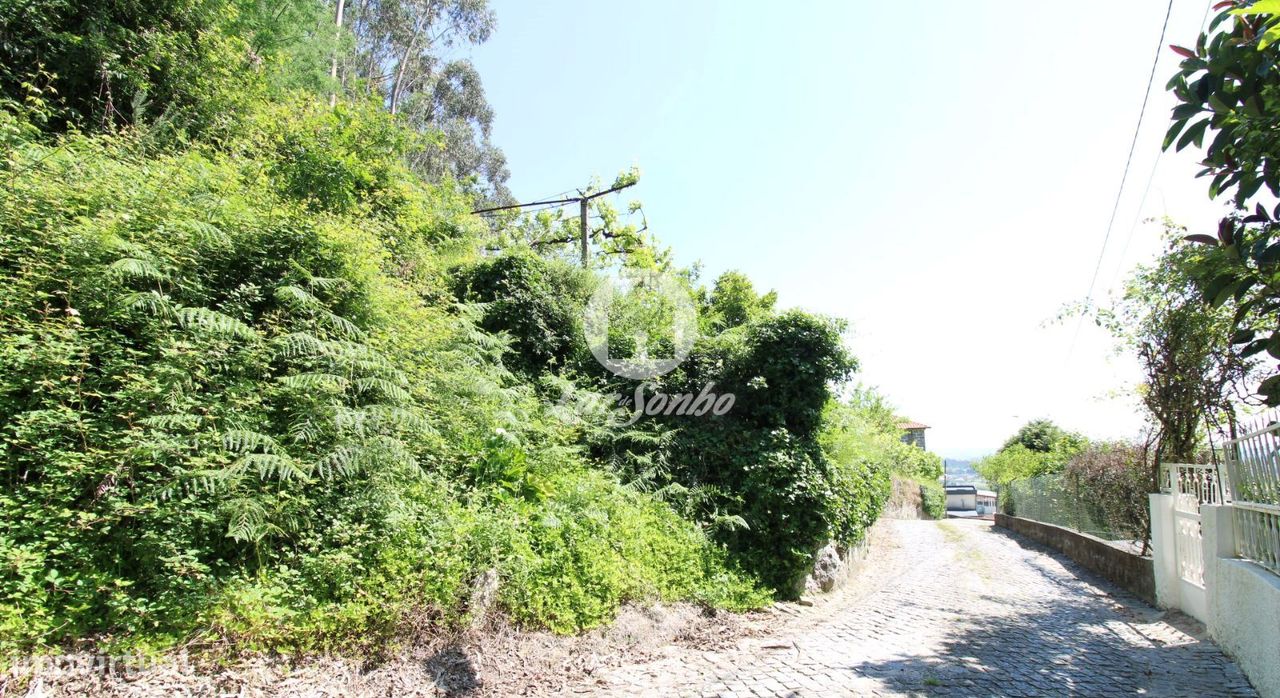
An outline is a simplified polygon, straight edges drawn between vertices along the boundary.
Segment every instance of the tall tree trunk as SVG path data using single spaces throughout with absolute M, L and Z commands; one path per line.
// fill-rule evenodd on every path
M 420 35 L 424 28 L 425 16 L 415 24 L 415 28 L 398 64 L 390 98 L 390 113 L 393 115 L 397 113 L 404 79 L 409 59 Z
M 338 51 L 337 42 L 341 42 L 341 36 L 345 4 L 345 0 L 337 0 L 335 23 L 335 44 L 331 60 L 331 69 L 330 73 L 331 81 L 336 84 L 330 96 L 330 107 L 336 106 L 337 96 L 338 58 Z

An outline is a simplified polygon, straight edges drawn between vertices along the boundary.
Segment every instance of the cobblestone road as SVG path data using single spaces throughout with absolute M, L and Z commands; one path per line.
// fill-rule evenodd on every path
M 1083 695 L 1100 696 L 1144 694 L 1160 696 L 1255 695 L 1240 670 L 1209 641 L 1195 622 L 1181 615 L 1167 615 L 1082 570 L 1068 560 L 981 521 L 886 521 L 879 527 L 869 556 L 851 585 L 809 607 L 782 607 L 791 617 L 774 636 L 748 639 L 731 651 L 715 653 L 676 649 L 661 661 L 613 670 L 574 692 L 613 695 L 774 696 L 882 695 L 997 696 Z

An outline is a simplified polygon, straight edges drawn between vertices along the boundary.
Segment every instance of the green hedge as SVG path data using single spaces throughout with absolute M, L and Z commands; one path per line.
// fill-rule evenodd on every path
M 920 489 L 924 513 L 932 519 L 942 519 L 946 517 L 946 496 L 944 487 L 938 481 L 925 479 L 915 479 Z

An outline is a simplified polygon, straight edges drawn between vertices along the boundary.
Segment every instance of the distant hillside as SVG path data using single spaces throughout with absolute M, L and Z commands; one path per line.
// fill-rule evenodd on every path
M 946 485 L 973 485 L 983 487 L 988 487 L 985 482 L 972 466 L 973 460 L 944 459 L 946 478 Z

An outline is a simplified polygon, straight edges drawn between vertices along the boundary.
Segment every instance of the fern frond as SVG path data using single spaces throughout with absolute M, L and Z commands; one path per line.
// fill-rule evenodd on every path
M 429 432 L 435 431 L 427 418 L 417 410 L 393 405 L 384 405 L 380 404 L 366 406 L 363 411 L 370 425 L 375 429 L 387 427 L 392 427 L 408 431 Z
M 329 343 L 322 340 L 307 332 L 295 332 L 279 337 L 275 341 L 279 348 L 278 355 L 287 358 L 295 358 L 301 356 L 323 355 L 330 351 Z
M 267 453 L 280 453 L 284 450 L 276 440 L 270 436 L 251 430 L 228 430 L 222 434 L 222 444 L 226 450 L 237 453 L 245 453 L 259 449 Z
M 346 279 L 338 278 L 331 278 L 311 276 L 306 282 L 309 287 L 316 290 L 328 293 L 336 293 L 344 291 L 350 288 L 351 284 Z
M 259 502 L 247 497 L 242 497 L 229 500 L 222 505 L 221 510 L 228 521 L 227 536 L 241 542 L 257 542 L 270 533 L 273 527 L 268 523 L 266 510 Z
M 243 477 L 244 471 L 234 466 L 225 468 L 205 469 L 183 473 L 178 483 L 162 490 L 162 496 L 167 497 L 171 496 L 174 488 L 179 487 L 185 491 L 193 490 L 198 492 L 203 491 L 208 493 L 232 491 Z
M 334 425 L 342 433 L 357 436 L 364 436 L 390 429 L 394 430 L 421 433 L 435 433 L 434 429 L 427 418 L 416 409 L 389 404 L 372 404 L 359 409 L 342 409 L 334 414 Z
M 352 322 L 333 312 L 325 311 L 321 315 L 322 320 L 333 329 L 342 335 L 354 338 L 364 338 L 365 332 Z
M 319 440 L 323 435 L 324 431 L 321 424 L 308 417 L 294 422 L 289 426 L 288 431 L 290 440 L 295 443 L 313 443 Z
M 273 480 L 286 481 L 296 479 L 306 479 L 308 473 L 289 456 L 270 453 L 250 453 L 241 457 L 234 465 L 236 469 L 255 472 L 261 480 Z
M 333 342 L 336 346 L 332 355 L 347 371 L 353 374 L 378 376 L 390 379 L 402 384 L 407 384 L 407 379 L 386 356 L 365 344 L 354 342 Z
M 140 258 L 146 256 L 148 253 L 145 247 L 134 242 L 125 239 L 113 232 L 105 232 L 100 236 L 99 243 L 103 249 L 116 252 L 123 256 Z
M 149 315 L 162 318 L 172 318 L 174 313 L 174 307 L 169 297 L 154 290 L 127 294 L 121 297 L 122 304 L 130 310 L 144 312 Z
M 376 393 L 397 403 L 404 404 L 412 401 L 412 397 L 408 391 L 394 382 L 383 378 L 373 377 L 366 377 L 355 380 L 356 391 L 362 394 Z
M 313 467 L 320 477 L 329 480 L 339 477 L 349 477 L 359 472 L 363 466 L 366 454 L 363 448 L 358 446 L 348 445 L 339 448 L 318 460 Z
M 149 261 L 134 257 L 126 257 L 109 264 L 107 270 L 109 275 L 118 278 L 142 280 L 163 280 L 165 276 L 162 271 Z
M 224 248 L 231 246 L 231 239 L 227 234 L 217 227 L 204 221 L 189 220 L 178 223 L 177 227 L 191 234 L 199 244 L 209 247 Z
M 308 291 L 296 285 L 287 284 L 277 287 L 273 294 L 276 300 L 287 307 L 294 309 L 325 309 L 324 304 L 315 296 Z
M 199 427 L 203 419 L 200 415 L 186 414 L 168 414 L 166 415 L 156 415 L 140 419 L 139 423 L 150 428 L 168 430 L 182 429 L 187 430 L 193 430 Z
M 727 515 L 716 513 L 707 524 L 711 530 L 729 531 L 750 530 L 748 522 L 742 517 L 738 515 Z
M 453 307 L 458 316 L 472 325 L 477 325 L 482 322 L 487 313 L 490 304 L 481 302 L 457 302 Z
M 422 472 L 417 459 L 402 441 L 394 437 L 385 435 L 372 438 L 366 447 L 369 454 L 376 463 L 383 468 L 407 471 L 416 476 L 421 476 Z
M 284 376 L 277 379 L 280 383 L 294 390 L 307 391 L 321 391 L 329 393 L 341 393 L 346 391 L 350 384 L 349 380 L 341 376 L 327 373 L 312 372 Z
M 343 336 L 358 338 L 364 337 L 365 333 L 357 326 L 349 320 L 329 310 L 327 306 L 317 297 L 307 290 L 297 285 L 287 284 L 276 288 L 273 295 L 279 303 L 293 310 L 303 310 L 315 312 L 320 320 Z
M 325 344 L 328 351 L 335 359 L 343 362 L 348 365 L 360 360 L 381 361 L 387 361 L 384 357 L 366 344 L 359 342 L 344 340 L 326 340 Z
M 367 413 L 362 409 L 356 409 L 344 407 L 339 407 L 335 412 L 333 416 L 333 422 L 335 427 L 340 431 L 345 433 L 358 432 L 362 432 L 367 419 Z
M 391 363 L 381 356 L 375 356 L 368 358 L 359 358 L 346 360 L 342 362 L 346 368 L 354 374 L 370 376 L 392 377 L 398 372 Z
M 217 336 L 230 337 L 248 340 L 256 337 L 257 333 L 254 329 L 239 320 L 213 310 L 201 307 L 183 307 L 176 310 L 175 316 L 179 326 L 185 329 L 202 332 Z

